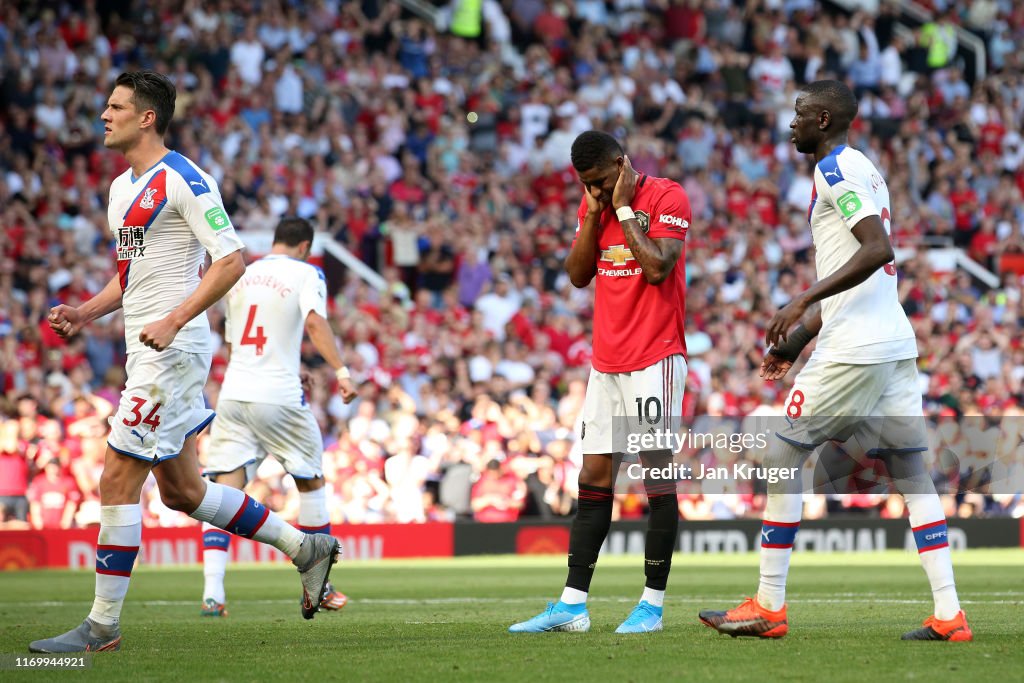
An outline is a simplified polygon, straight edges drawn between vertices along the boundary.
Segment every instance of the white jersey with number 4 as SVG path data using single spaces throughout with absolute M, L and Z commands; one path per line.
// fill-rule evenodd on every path
M 166 317 L 195 291 L 199 284 L 206 251 L 216 261 L 244 247 L 225 212 L 216 181 L 184 156 L 171 150 L 155 165 L 136 179 L 130 167 L 112 182 L 109 195 L 108 222 L 115 241 L 124 315 L 127 352 L 134 353 L 146 348 L 138 339 L 143 326 Z M 209 324 L 206 315 L 198 315 L 179 331 L 169 348 L 192 353 L 211 352 Z
M 857 286 L 821 301 L 823 326 L 818 336 L 814 357 L 824 361 L 851 364 L 873 364 L 913 358 L 918 356 L 915 334 L 898 299 L 896 270 L 894 264 L 886 264 Z M 884 179 L 869 159 L 859 151 L 841 144 L 815 166 L 812 196 L 808 216 L 816 252 L 816 267 L 819 280 L 828 277 L 850 260 L 861 246 L 851 230 L 866 216 L 879 216 L 887 233 L 891 233 L 891 213 L 889 193 Z
M 231 343 L 231 356 L 220 394 L 220 399 L 293 406 L 300 406 L 305 402 L 300 379 L 300 350 L 307 315 L 312 311 L 326 318 L 326 282 L 322 271 L 313 265 L 282 255 L 270 255 L 248 266 L 247 271 L 227 295 L 226 342 Z

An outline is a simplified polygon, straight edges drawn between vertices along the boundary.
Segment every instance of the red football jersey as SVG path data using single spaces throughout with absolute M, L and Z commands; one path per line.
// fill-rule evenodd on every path
M 631 253 L 614 210 L 610 207 L 601 215 L 598 242 L 592 366 L 602 372 L 629 372 L 643 369 L 671 355 L 685 353 L 684 323 L 685 315 L 685 250 L 667 278 L 659 285 L 651 285 L 645 280 L 640 266 Z M 641 174 L 631 207 L 650 238 L 684 239 L 692 217 L 687 194 L 677 182 Z M 586 214 L 587 206 L 585 196 L 579 207 L 577 234 Z

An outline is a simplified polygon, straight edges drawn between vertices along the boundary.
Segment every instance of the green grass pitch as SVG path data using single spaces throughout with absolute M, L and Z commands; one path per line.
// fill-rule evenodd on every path
M 287 567 L 230 566 L 227 581 L 229 618 L 200 618 L 201 569 L 137 569 L 122 617 L 124 638 L 122 651 L 92 656 L 92 667 L 83 671 L 0 671 L 0 680 L 119 681 L 175 680 L 282 681 L 341 680 L 378 681 L 605 681 L 707 680 L 722 681 L 1009 681 L 1024 673 L 1024 550 L 973 550 L 954 554 L 959 592 L 976 637 L 973 643 L 903 643 L 898 637 L 931 613 L 930 591 L 914 554 L 900 552 L 818 555 L 797 553 L 791 570 L 789 601 L 790 636 L 780 641 L 734 640 L 702 626 L 695 616 L 700 608 L 729 608 L 757 588 L 757 555 L 676 555 L 667 598 L 664 633 L 624 636 L 613 634 L 642 590 L 642 557 L 614 557 L 601 560 L 591 591 L 591 633 L 510 635 L 507 626 L 543 610 L 546 599 L 556 599 L 565 576 L 564 557 L 499 557 L 344 563 L 336 566 L 331 578 L 352 600 L 341 613 L 321 613 L 308 623 L 299 615 L 297 574 Z M 91 603 L 93 577 L 90 572 L 39 571 L 0 574 L 0 654 L 25 653 L 30 639 L 52 636 L 81 622 Z

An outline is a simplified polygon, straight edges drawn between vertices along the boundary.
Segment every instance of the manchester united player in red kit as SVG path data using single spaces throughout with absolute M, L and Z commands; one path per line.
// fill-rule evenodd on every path
M 591 625 L 585 602 L 599 553 L 610 526 L 615 475 L 632 433 L 665 432 L 680 415 L 686 374 L 684 329 L 685 273 L 680 261 L 690 218 L 689 200 L 679 183 L 636 172 L 616 139 L 601 131 L 586 131 L 573 142 L 571 159 L 585 190 L 579 209 L 577 233 L 564 265 L 574 286 L 583 288 L 596 278 L 592 367 L 582 414 L 583 465 L 579 478 L 579 506 L 570 537 L 567 580 L 560 600 L 532 619 L 512 626 L 510 632 L 587 631 Z M 645 553 L 646 584 L 639 604 L 615 632 L 638 633 L 661 630 L 664 595 L 678 529 L 678 513 L 674 481 L 644 480 L 650 508 Z M 640 453 L 642 466 L 653 467 L 669 462 L 670 450 Z

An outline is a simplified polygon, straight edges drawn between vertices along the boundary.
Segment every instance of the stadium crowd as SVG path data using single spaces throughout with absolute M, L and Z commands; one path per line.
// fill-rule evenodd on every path
M 389 284 L 379 292 L 351 273 L 332 268 L 331 320 L 361 394 L 347 407 L 333 393 L 333 375 L 308 347 L 310 400 L 328 444 L 324 460 L 334 523 L 466 519 L 501 521 L 572 514 L 578 465 L 576 421 L 587 381 L 593 289 L 575 290 L 560 269 L 576 223 L 581 191 L 569 164 L 569 147 L 579 131 L 600 127 L 623 139 L 636 169 L 682 182 L 694 211 L 687 242 L 689 368 L 684 415 L 735 418 L 780 412 L 790 382 L 766 383 L 758 378 L 765 324 L 775 310 L 814 280 L 813 246 L 807 224 L 812 167 L 789 143 L 788 125 L 799 84 L 828 76 L 850 80 L 862 104 L 852 143 L 888 174 L 903 303 L 918 334 L 925 412 L 948 426 L 933 430 L 934 475 L 945 486 L 948 515 L 1024 515 L 1020 492 L 954 495 L 985 451 L 971 434 L 993 429 L 1006 453 L 1020 452 L 1024 386 L 1022 272 L 1000 267 L 1024 259 L 1024 139 L 1024 7 L 1008 0 L 931 1 L 935 17 L 907 38 L 887 3 L 876 14 L 834 12 L 815 0 L 460 0 L 442 11 L 449 25 L 440 29 L 383 0 L 294 2 L 90 1 L 49 3 L 9 2 L 0 11 L 0 384 L 0 526 L 68 527 L 98 524 L 98 490 L 107 425 L 124 378 L 123 322 L 113 313 L 68 343 L 56 338 L 44 320 L 54 302 L 76 304 L 98 292 L 116 271 L 104 197 L 125 162 L 102 146 L 100 115 L 116 74 L 143 66 L 170 74 L 179 89 L 170 145 L 216 176 L 231 219 L 240 232 L 270 230 L 282 214 L 303 215 L 382 274 Z M 757 516 L 763 501 L 756 486 L 681 490 L 679 510 L 686 520 Z M 854 497 L 808 496 L 806 518 L 840 512 L 900 517 L 900 499 L 868 492 Z M 277 464 L 267 460 L 252 486 L 256 498 L 293 519 L 298 507 L 294 487 Z M 991 288 L 961 270 L 941 271 L 927 254 L 932 247 L 956 245 L 1001 279 Z M 963 70 L 954 23 L 980 36 L 988 48 L 985 78 Z M 622 480 L 615 513 L 624 519 L 645 514 L 643 487 Z M 194 523 L 162 506 L 150 481 L 144 494 L 147 525 Z M 216 355 L 206 395 L 214 407 L 227 359 L 222 348 Z M 738 457 L 710 449 L 686 455 L 708 463 Z M 984 426 L 972 431 L 962 416 L 983 416 Z M 213 329 L 223 330 L 223 312 L 212 312 Z

